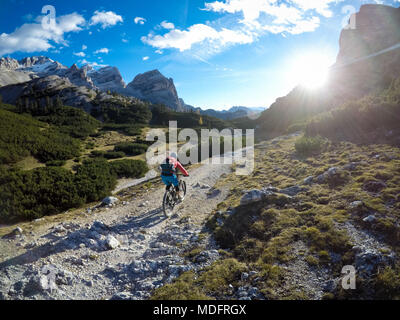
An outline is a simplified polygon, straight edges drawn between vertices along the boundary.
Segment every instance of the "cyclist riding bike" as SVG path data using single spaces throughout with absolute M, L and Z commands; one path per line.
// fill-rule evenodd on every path
M 188 177 L 190 175 L 189 174 L 182 165 L 177 159 L 177 154 L 173 153 L 168 157 L 167 157 L 164 163 L 160 165 L 161 171 L 161 177 L 163 182 L 167 187 L 171 185 L 175 187 L 177 194 L 179 200 L 182 201 L 182 197 L 180 191 L 179 185 L 179 181 L 177 175 L 178 170 L 176 169 L 179 169 L 184 176 Z

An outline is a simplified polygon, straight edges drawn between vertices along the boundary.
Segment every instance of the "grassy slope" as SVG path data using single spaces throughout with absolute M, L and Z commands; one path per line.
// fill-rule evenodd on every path
M 386 243 L 399 253 L 399 228 L 396 222 L 400 217 L 400 150 L 386 145 L 360 146 L 349 143 L 342 143 L 330 146 L 318 156 L 302 159 L 295 152 L 294 144 L 298 138 L 293 137 L 280 141 L 262 143 L 257 147 L 256 158 L 256 167 L 253 175 L 243 178 L 233 174 L 227 178 L 235 186 L 227 200 L 219 206 L 219 210 L 210 219 L 208 226 L 221 246 L 226 249 L 226 258 L 198 274 L 186 273 L 172 284 L 158 289 L 154 292 L 154 298 L 177 299 L 191 299 L 199 297 L 220 298 L 230 298 L 228 285 L 241 286 L 240 272 L 244 270 L 255 270 L 260 272 L 255 277 L 262 277 L 262 281 L 256 282 L 259 290 L 269 299 L 304 299 L 311 298 L 312 294 L 303 288 L 288 281 L 285 266 L 295 263 L 298 254 L 305 255 L 305 259 L 311 268 L 318 270 L 327 269 L 333 278 L 339 276 L 343 265 L 354 264 L 353 244 L 348 234 L 338 227 L 348 220 L 358 228 L 364 228 L 378 235 L 383 236 Z M 340 167 L 354 161 L 365 162 L 356 171 L 345 171 L 345 179 L 337 185 L 313 184 L 306 192 L 300 193 L 293 202 L 282 196 L 272 197 L 267 201 L 240 207 L 240 200 L 243 190 L 258 189 L 271 185 L 280 189 L 300 184 L 308 176 L 317 176 L 332 167 Z M 378 288 L 374 293 L 374 298 L 392 298 L 400 296 L 399 263 L 396 267 L 387 269 L 364 284 L 363 288 Z M 365 181 L 383 180 L 387 186 L 380 194 L 374 195 L 363 190 Z M 362 219 L 373 211 L 379 219 L 373 224 L 365 224 Z M 365 204 L 357 213 L 349 209 L 349 203 L 360 200 Z M 348 298 L 346 293 L 338 291 L 334 295 L 328 293 L 325 297 Z M 299 241 L 305 244 L 305 248 L 300 253 L 293 250 Z M 340 261 L 336 263 L 331 262 L 331 252 L 339 255 Z M 229 207 L 235 208 L 235 213 L 230 216 L 225 213 Z M 367 293 L 356 291 L 356 298 L 362 297 Z M 195 251 L 187 255 L 197 255 Z M 216 222 L 224 221 L 222 226 Z

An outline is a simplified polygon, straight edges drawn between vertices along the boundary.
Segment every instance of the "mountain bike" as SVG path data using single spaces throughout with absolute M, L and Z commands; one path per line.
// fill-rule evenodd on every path
M 163 198 L 163 204 L 162 204 L 165 217 L 168 218 L 171 216 L 174 209 L 176 205 L 177 205 L 181 202 L 178 197 L 178 193 L 177 193 L 175 188 L 171 183 L 170 185 L 166 187 L 166 191 Z M 182 201 L 182 203 L 186 195 L 187 190 L 186 186 L 186 182 L 181 179 L 180 180 L 178 175 L 179 183 L 179 189 L 181 193 Z

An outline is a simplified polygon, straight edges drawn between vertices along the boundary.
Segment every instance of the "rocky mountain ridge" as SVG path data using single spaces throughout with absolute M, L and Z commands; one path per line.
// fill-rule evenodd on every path
M 115 92 L 123 95 L 132 97 L 157 104 L 163 104 L 176 111 L 185 111 L 181 104 L 179 97 L 172 79 L 165 78 L 158 70 L 153 70 L 139 75 L 130 83 L 126 85 L 117 67 L 107 66 L 96 70 L 91 65 L 86 65 L 80 68 L 75 64 L 69 68 L 47 57 L 41 56 L 35 56 L 18 60 L 8 57 L 0 59 L 0 87 L 6 87 L 10 85 L 16 85 L 39 78 L 45 78 L 51 76 L 55 76 L 68 79 L 72 85 L 79 87 L 85 87 L 89 90 L 110 92 Z M 7 98 L 7 90 L 2 90 L 5 97 L 5 101 L 16 100 Z
M 84 88 L 71 90 L 78 92 L 84 92 L 88 90 L 106 92 L 104 93 L 114 92 L 128 97 L 132 97 L 155 104 L 163 104 L 175 111 L 182 112 L 196 112 L 201 114 L 215 117 L 224 120 L 230 120 L 247 116 L 261 113 L 264 108 L 233 107 L 229 110 L 219 111 L 211 109 L 204 110 L 185 103 L 183 99 L 179 97 L 173 79 L 165 77 L 159 70 L 153 70 L 137 75 L 132 82 L 126 84 L 123 79 L 120 72 L 117 67 L 109 66 L 98 69 L 93 68 L 91 65 L 85 65 L 79 68 L 75 63 L 69 68 L 56 61 L 44 56 L 33 56 L 18 60 L 8 57 L 4 57 L 0 58 L 0 88 L 5 102 L 14 103 L 19 98 L 15 96 L 15 92 L 21 91 L 26 85 L 21 85 L 20 90 L 14 90 L 15 86 L 35 79 L 53 76 L 68 79 L 71 85 Z M 72 106 L 82 107 L 81 99 L 77 99 L 81 102 Z M 74 99 L 67 98 L 68 103 L 74 103 Z M 48 81 L 41 81 L 41 83 L 48 83 Z M 28 86 L 35 86 L 35 82 Z M 11 89 L 11 96 L 7 93 Z M 54 92 L 55 85 L 52 89 Z M 59 83 L 59 79 L 55 82 Z
M 383 5 L 363 5 L 355 17 L 355 28 L 346 28 L 341 32 L 340 41 L 340 48 L 336 63 L 331 67 L 329 79 L 325 86 L 317 90 L 308 90 L 300 85 L 295 88 L 286 96 L 277 99 L 268 110 L 264 111 L 257 123 L 271 136 L 279 135 L 292 125 L 299 124 L 310 116 L 336 108 L 346 102 L 357 99 L 374 92 L 388 87 L 395 79 L 400 77 L 400 8 Z

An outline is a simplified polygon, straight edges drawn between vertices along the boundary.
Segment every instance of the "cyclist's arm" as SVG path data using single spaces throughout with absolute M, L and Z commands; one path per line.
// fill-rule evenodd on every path
M 181 164 L 181 163 L 177 161 L 177 165 L 176 167 L 181 171 L 184 176 L 189 176 L 189 174 L 186 170 Z

